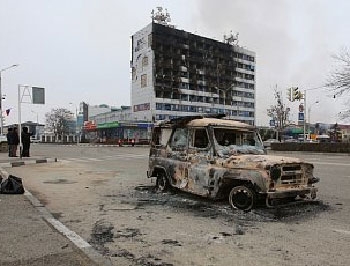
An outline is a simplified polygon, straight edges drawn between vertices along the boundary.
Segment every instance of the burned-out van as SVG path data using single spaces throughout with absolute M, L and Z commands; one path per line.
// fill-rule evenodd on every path
M 309 195 L 313 200 L 316 196 L 317 189 L 313 184 L 318 180 L 313 175 L 313 165 L 295 158 L 280 156 L 272 156 L 264 154 L 261 138 L 253 126 L 231 120 L 211 117 L 184 117 L 160 123 L 154 126 L 150 151 L 148 177 L 155 177 L 158 190 L 162 191 L 170 187 L 174 187 L 184 191 L 214 199 L 227 197 L 232 207 L 247 210 L 251 209 L 258 202 L 264 201 L 269 208 L 286 200 L 293 200 L 298 197 L 304 199 Z

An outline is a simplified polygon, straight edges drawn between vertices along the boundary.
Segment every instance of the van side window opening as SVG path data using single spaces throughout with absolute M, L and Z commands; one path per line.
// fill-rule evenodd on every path
M 214 132 L 215 138 L 218 144 L 225 147 L 233 145 L 243 146 L 241 145 L 250 146 L 260 146 L 256 144 L 259 143 L 259 142 L 255 133 L 256 132 L 242 132 L 235 130 L 231 129 L 219 128 L 214 128 Z
M 234 131 L 230 129 L 215 128 L 214 131 L 215 137 L 219 145 L 223 146 L 238 145 L 239 145 L 239 140 L 237 140 L 237 132 Z
M 254 146 L 255 146 L 255 144 L 256 142 L 254 137 L 256 136 L 251 133 L 246 133 L 244 134 L 243 135 L 243 145 Z
M 195 129 L 193 132 L 193 147 L 198 148 L 207 148 L 209 143 L 208 135 L 206 129 Z
M 170 146 L 174 148 L 182 148 L 187 147 L 188 139 L 188 132 L 187 128 L 175 128 L 172 136 Z

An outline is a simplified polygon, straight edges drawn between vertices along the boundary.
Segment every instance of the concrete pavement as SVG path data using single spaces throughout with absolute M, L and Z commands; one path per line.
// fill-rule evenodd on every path
M 87 243 L 67 228 L 57 220 L 47 210 L 28 190 L 24 195 L 14 195 L 0 194 L 0 266 L 29 266 L 53 265 L 58 266 L 69 265 L 73 266 L 84 265 L 88 266 L 99 265 L 109 265 L 109 263 L 101 256 Z M 1 167 L 13 167 L 30 164 L 52 162 L 57 162 L 57 158 L 48 158 L 44 156 L 36 156 L 27 158 L 13 157 L 8 157 L 6 153 L 0 153 L 0 171 L 2 177 L 5 178 L 9 175 Z
M 9 265 L 14 266 L 42 266 L 53 265 L 57 266 L 69 265 L 73 266 L 78 265 L 85 265 L 89 266 L 98 265 L 89 258 L 65 237 L 44 221 L 43 216 L 31 203 L 25 195 L 10 195 L 0 194 L 0 265 L 5 266 Z

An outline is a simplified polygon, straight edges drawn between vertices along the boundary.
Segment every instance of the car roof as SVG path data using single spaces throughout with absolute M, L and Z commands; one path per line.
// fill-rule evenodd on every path
M 175 119 L 163 121 L 159 121 L 156 126 L 159 127 L 174 127 L 172 126 L 179 127 L 187 126 L 196 127 L 204 127 L 208 126 L 221 127 L 226 127 L 244 129 L 248 130 L 249 129 L 253 130 L 255 127 L 235 120 L 227 119 L 221 119 L 225 116 L 221 114 L 215 115 L 217 114 L 212 114 L 214 115 L 198 116 L 190 116 L 180 117 Z
M 200 119 L 196 119 L 192 120 L 187 123 L 188 126 L 199 127 L 211 126 L 226 127 L 231 127 L 249 129 L 253 129 L 254 127 L 252 126 L 238 121 L 226 119 L 208 118 L 204 118 Z

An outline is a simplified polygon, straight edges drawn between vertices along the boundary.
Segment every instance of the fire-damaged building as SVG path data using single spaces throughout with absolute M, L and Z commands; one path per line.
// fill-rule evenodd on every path
M 254 126 L 255 114 L 255 53 L 238 45 L 238 35 L 224 36 L 224 42 L 204 37 L 182 30 L 177 29 L 169 24 L 170 16 L 159 7 L 157 12 L 152 12 L 152 22 L 132 36 L 132 52 L 131 67 L 132 71 L 131 100 L 134 116 L 138 120 L 146 120 L 151 121 L 169 119 L 201 113 L 224 113 L 228 117 Z

